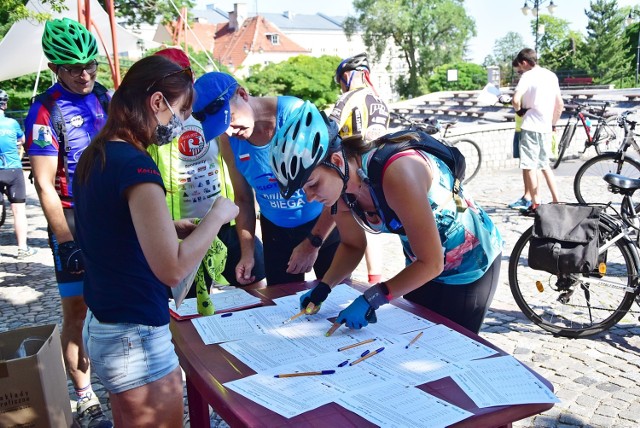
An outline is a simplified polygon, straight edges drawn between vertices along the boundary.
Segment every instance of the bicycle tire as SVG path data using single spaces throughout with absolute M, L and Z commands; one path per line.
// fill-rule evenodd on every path
M 607 152 L 613 151 L 617 151 L 621 145 L 624 139 L 624 132 L 623 128 L 619 127 L 617 123 L 617 117 L 606 120 L 605 124 L 600 126 L 598 132 L 598 139 L 593 142 L 594 148 L 597 154 L 600 155 Z
M 564 131 L 558 144 L 558 155 L 555 161 L 552 166 L 553 169 L 556 169 L 560 164 L 564 157 L 566 150 L 569 146 L 575 134 L 577 123 L 572 123 L 565 127 Z
M 464 138 L 450 141 L 450 144 L 458 148 L 465 158 L 466 167 L 465 172 L 465 177 L 463 184 L 470 182 L 475 177 L 476 177 L 481 167 L 482 161 L 482 153 L 478 144 L 472 140 Z
M 608 173 L 620 174 L 626 177 L 640 179 L 640 162 L 626 155 L 622 163 L 617 162 L 618 156 L 617 152 L 607 152 L 590 159 L 579 168 L 574 179 L 574 194 L 578 202 L 587 204 L 598 203 L 606 203 L 611 202 L 613 207 L 618 211 L 623 199 L 623 195 L 610 193 L 608 183 L 601 178 Z M 637 197 L 633 200 L 635 206 L 639 201 Z
M 607 274 L 601 277 L 597 272 L 587 275 L 576 274 L 571 282 L 573 292 L 561 287 L 557 276 L 547 272 L 528 268 L 528 247 L 532 234 L 533 226 L 523 233 L 513 248 L 509 261 L 509 283 L 513 297 L 523 314 L 536 325 L 557 336 L 576 338 L 591 336 L 609 329 L 626 316 L 638 292 L 629 292 L 635 285 L 637 274 L 637 252 L 632 242 L 623 238 L 611 245 L 601 256 L 601 260 L 606 260 Z M 599 232 L 603 249 L 617 229 L 613 220 L 600 219 Z M 565 293 L 566 302 L 559 301 L 560 293 Z

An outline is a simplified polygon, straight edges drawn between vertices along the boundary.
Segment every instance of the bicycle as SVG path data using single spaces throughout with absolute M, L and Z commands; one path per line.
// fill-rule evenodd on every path
M 637 316 L 640 312 L 631 310 L 634 301 L 640 306 L 640 286 L 638 280 L 640 262 L 638 248 L 640 216 L 631 199 L 634 192 L 640 188 L 640 180 L 627 178 L 616 174 L 608 174 L 603 177 L 613 192 L 623 194 L 623 202 L 619 213 L 608 204 L 601 214 L 598 225 L 599 245 L 598 267 L 587 274 L 564 274 L 554 275 L 547 272 L 530 268 L 528 262 L 529 244 L 532 236 L 533 226 L 526 230 L 515 244 L 509 259 L 509 283 L 513 297 L 523 314 L 536 325 L 557 336 L 576 338 L 591 336 L 607 330 L 619 322 L 629 313 Z M 615 215 L 608 214 L 606 210 L 613 210 Z
M 609 193 L 609 201 L 603 200 L 608 191 L 608 185 L 600 178 L 609 173 L 614 173 L 630 178 L 640 178 L 640 162 L 627 154 L 628 148 L 633 147 L 636 153 L 640 153 L 640 146 L 635 139 L 635 128 L 637 123 L 627 118 L 633 111 L 625 111 L 616 119 L 618 128 L 624 130 L 624 137 L 622 143 L 615 152 L 605 152 L 585 162 L 578 170 L 574 179 L 574 193 L 578 202 L 586 204 L 604 202 L 609 202 L 616 206 L 620 206 L 623 200 L 621 194 Z M 638 201 L 634 204 L 638 207 Z
M 579 104 L 574 101 L 575 109 L 568 120 L 558 144 L 558 155 L 551 168 L 556 169 L 562 161 L 565 153 L 574 138 L 578 124 L 580 124 L 584 129 L 586 137 L 582 154 L 590 147 L 593 147 L 598 155 L 612 147 L 617 148 L 622 140 L 622 136 L 617 132 L 617 119 L 612 115 L 606 115 L 606 109 L 612 104 L 605 102 L 600 109 L 595 110 L 594 106 L 586 104 Z M 597 121 L 595 127 L 586 122 L 591 118 Z M 605 150 L 601 149 L 604 143 Z
M 458 148 L 465 158 L 466 168 L 463 184 L 469 183 L 479 172 L 482 162 L 482 153 L 479 145 L 474 141 L 465 137 L 460 138 L 448 139 L 446 137 L 448 130 L 455 125 L 458 121 L 443 121 L 431 118 L 426 119 L 424 123 L 418 123 L 407 117 L 395 112 L 390 112 L 391 117 L 395 118 L 410 130 L 416 130 L 425 132 L 430 135 L 440 134 L 438 140 L 445 144 Z

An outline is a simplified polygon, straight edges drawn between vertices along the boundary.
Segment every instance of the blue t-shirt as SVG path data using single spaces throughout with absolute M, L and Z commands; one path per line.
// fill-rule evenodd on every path
M 133 323 L 154 326 L 166 325 L 169 321 L 166 287 L 153 273 L 141 249 L 131 216 L 128 202 L 124 194 L 126 189 L 135 184 L 148 182 L 156 183 L 165 190 L 160 173 L 149 155 L 124 142 L 107 142 L 106 147 L 106 162 L 103 169 L 97 160 L 86 183 L 74 182 L 75 193 L 74 197 L 77 240 L 83 252 L 85 264 L 84 299 L 98 321 L 112 323 Z
M 231 137 L 229 140 L 234 156 L 236 167 L 255 191 L 258 204 L 260 208 L 260 214 L 278 226 L 288 228 L 296 227 L 317 218 L 323 209 L 323 205 L 318 202 L 308 202 L 304 192 L 301 188 L 288 200 L 281 195 L 276 177 L 273 173 L 270 160 L 270 147 L 274 140 L 261 147 L 256 146 L 247 141 Z M 278 131 L 286 122 L 293 110 L 302 105 L 303 101 L 295 97 L 281 96 L 277 101 L 276 126 L 274 132 L 274 138 Z
M 0 109 L 0 169 L 11 169 L 22 168 L 17 142 L 18 139 L 23 137 L 24 135 L 17 121 L 11 118 L 5 118 L 4 111 Z
M 85 95 L 76 94 L 69 91 L 57 83 L 45 91 L 51 94 L 56 103 L 60 107 L 65 123 L 68 139 L 66 145 L 70 151 L 67 156 L 68 178 L 68 183 L 63 164 L 59 161 L 55 181 L 56 189 L 61 198 L 63 207 L 72 207 L 71 199 L 73 195 L 71 184 L 76 165 L 81 155 L 92 139 L 101 129 L 105 124 L 107 116 L 103 109 L 97 96 L 92 93 Z M 26 149 L 29 156 L 58 156 L 59 138 L 55 131 L 49 110 L 36 100 L 31 107 L 25 121 Z

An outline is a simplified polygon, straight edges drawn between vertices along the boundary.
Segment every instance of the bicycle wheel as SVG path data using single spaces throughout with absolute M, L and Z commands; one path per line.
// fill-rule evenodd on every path
M 509 282 L 512 294 L 518 306 L 526 317 L 541 328 L 558 336 L 577 338 L 594 335 L 610 328 L 621 320 L 628 312 L 635 298 L 634 288 L 637 278 L 636 253 L 632 243 L 623 238 L 606 247 L 616 230 L 613 221 L 601 221 L 599 227 L 601 248 L 607 248 L 600 256 L 600 260 L 606 263 L 606 273 L 603 277 L 597 271 L 588 275 L 574 274 L 560 277 L 544 271 L 531 269 L 528 264 L 529 243 L 532 233 L 533 227 L 526 230 L 514 246 L 509 262 Z
M 482 154 L 479 145 L 474 141 L 467 139 L 460 139 L 458 140 L 451 141 L 451 144 L 457 148 L 464 155 L 466 166 L 464 183 L 470 182 L 478 173 L 480 169 L 482 161 Z
M 601 125 L 598 130 L 597 140 L 593 142 L 596 151 L 598 155 L 606 152 L 617 151 L 621 144 L 624 138 L 624 129 L 618 126 L 617 121 L 617 117 L 608 119 L 605 124 Z
M 560 164 L 564 156 L 566 150 L 569 146 L 575 134 L 576 128 L 577 123 L 573 123 L 566 126 L 564 130 L 560 140 L 558 144 L 558 155 L 555 161 L 552 166 L 553 169 L 556 169 Z
M 618 160 L 618 154 L 614 152 L 607 152 L 590 159 L 581 166 L 574 179 L 574 193 L 578 202 L 583 203 L 606 203 L 611 202 L 613 207 L 618 211 L 624 196 L 611 193 L 608 189 L 608 183 L 604 181 L 602 177 L 609 173 L 613 173 L 636 179 L 640 178 L 640 162 L 630 157 L 626 156 L 621 164 Z M 634 197 L 634 205 L 638 205 L 638 197 Z

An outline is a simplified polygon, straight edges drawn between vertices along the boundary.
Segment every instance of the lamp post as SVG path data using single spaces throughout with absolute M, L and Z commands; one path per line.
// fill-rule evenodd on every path
M 639 77 L 640 63 L 640 27 L 639 25 L 638 34 L 636 59 L 636 61 L 635 85 L 638 86 Z M 625 20 L 625 24 L 628 26 L 632 25 L 635 21 L 633 17 L 634 13 L 640 17 L 640 12 L 631 9 L 628 16 Z
M 535 48 L 537 54 L 538 52 L 538 47 L 540 30 L 539 17 L 539 10 L 541 6 L 545 4 L 547 0 L 525 0 L 524 5 L 521 9 L 523 15 L 527 16 L 530 12 L 536 17 L 535 28 Z M 557 6 L 554 4 L 553 0 L 551 0 L 546 8 L 552 16 Z M 532 6 L 529 6 L 530 2 Z

